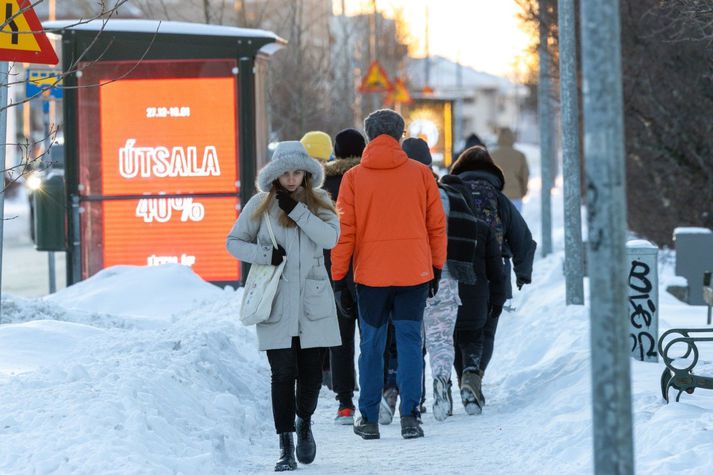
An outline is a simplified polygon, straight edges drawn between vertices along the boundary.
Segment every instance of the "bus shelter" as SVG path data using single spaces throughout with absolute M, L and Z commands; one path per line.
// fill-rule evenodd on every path
M 97 20 L 86 23 L 63 21 L 44 23 L 46 30 L 61 35 L 64 82 L 64 130 L 67 242 L 67 284 L 72 284 L 112 265 L 154 265 L 176 263 L 189 266 L 202 278 L 215 284 L 237 284 L 241 279 L 241 265 L 225 251 L 225 238 L 241 207 L 253 193 L 256 172 L 267 160 L 266 74 L 270 56 L 287 42 L 268 31 L 210 25 L 144 20 Z

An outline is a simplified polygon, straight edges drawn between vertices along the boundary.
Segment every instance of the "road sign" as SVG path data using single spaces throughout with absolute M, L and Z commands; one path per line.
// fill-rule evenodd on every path
M 404 104 L 409 104 L 412 102 L 412 98 L 406 85 L 402 79 L 398 78 L 393 82 L 393 90 L 389 94 L 387 102 L 399 103 Z
M 62 99 L 63 95 L 61 72 L 45 69 L 27 69 L 26 93 L 26 97 L 31 98 L 40 97 L 40 95 L 44 98 L 50 97 L 56 99 Z
M 57 64 L 58 58 L 40 23 L 33 9 L 31 0 L 4 0 L 0 5 L 0 19 L 4 25 L 0 34 L 0 61 L 18 61 L 30 63 Z
M 360 92 L 387 92 L 392 90 L 393 86 L 385 71 L 378 61 L 372 61 L 366 74 L 362 80 L 359 89 Z

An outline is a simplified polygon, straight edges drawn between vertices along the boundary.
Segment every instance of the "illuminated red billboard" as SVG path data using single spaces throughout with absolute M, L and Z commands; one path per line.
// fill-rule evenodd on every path
M 240 277 L 238 263 L 225 251 L 225 237 L 237 216 L 239 191 L 236 60 L 187 60 L 183 61 L 101 62 L 87 65 L 78 81 L 79 156 L 78 161 L 79 189 L 83 212 L 80 220 L 82 240 L 82 278 L 87 277 L 106 267 L 119 264 L 150 265 L 177 263 L 187 265 L 207 281 L 237 281 Z

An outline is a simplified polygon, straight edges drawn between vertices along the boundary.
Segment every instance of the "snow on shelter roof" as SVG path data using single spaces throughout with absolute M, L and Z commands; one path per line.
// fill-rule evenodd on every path
M 256 38 L 271 39 L 278 43 L 286 44 L 286 40 L 267 30 L 241 28 L 228 26 L 184 22 L 128 19 L 117 19 L 103 20 L 98 19 L 90 21 L 76 20 L 46 21 L 42 23 L 45 30 L 68 30 L 142 33 L 153 34 L 173 34 L 245 38 Z M 51 33 L 58 31 L 47 31 Z

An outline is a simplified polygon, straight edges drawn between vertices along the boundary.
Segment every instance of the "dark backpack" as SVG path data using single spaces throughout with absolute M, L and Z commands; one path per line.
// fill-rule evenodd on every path
M 484 179 L 480 179 L 473 181 L 466 181 L 467 185 L 471 193 L 471 202 L 475 216 L 489 226 L 496 237 L 501 250 L 503 249 L 504 226 L 500 217 L 498 206 L 498 191 L 494 186 Z

